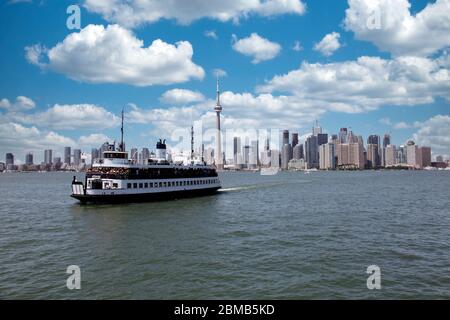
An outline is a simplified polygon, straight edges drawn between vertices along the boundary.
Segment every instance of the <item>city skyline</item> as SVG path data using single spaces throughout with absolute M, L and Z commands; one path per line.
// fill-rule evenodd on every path
M 255 141 L 249 136 L 233 136 L 232 140 L 220 139 L 225 146 L 223 154 L 225 169 L 257 169 L 267 167 L 279 168 L 283 170 L 292 169 L 319 169 L 324 170 L 347 169 L 373 169 L 403 167 L 421 169 L 431 166 L 433 161 L 440 167 L 450 161 L 450 157 L 442 155 L 432 155 L 432 149 L 428 146 L 419 146 L 411 139 L 401 145 L 391 144 L 392 136 L 386 132 L 383 136 L 376 134 L 371 134 L 366 139 L 344 126 L 336 133 L 326 133 L 316 120 L 309 134 L 299 138 L 299 131 L 280 130 L 277 141 L 271 141 L 269 135 L 261 141 L 258 137 Z M 98 148 L 92 148 L 90 154 L 79 149 L 64 148 L 64 157 L 58 156 L 52 157 L 53 149 L 43 150 L 44 160 L 41 164 L 47 169 L 63 169 L 78 170 L 92 165 L 94 159 L 99 159 L 104 151 L 119 147 L 115 141 L 112 145 L 107 140 Z M 214 143 L 209 145 L 206 149 L 203 143 L 195 148 L 193 126 L 191 133 L 192 150 L 179 152 L 168 149 L 167 155 L 189 162 L 193 156 L 204 159 L 207 164 L 215 164 L 218 158 Z M 133 145 L 128 151 L 130 162 L 135 163 L 145 164 L 146 159 L 157 156 L 155 150 L 151 146 L 143 147 L 141 151 Z M 33 161 L 35 155 L 29 151 L 26 155 L 24 164 L 29 168 L 36 169 L 33 165 L 40 165 Z M 5 153 L 6 170 L 11 165 L 19 164 L 12 153 Z
M 4 153 L 11 152 L 24 163 L 27 152 L 34 152 L 35 161 L 45 161 L 43 150 L 53 149 L 52 157 L 64 157 L 64 146 L 88 151 L 106 141 L 119 141 L 120 113 L 124 107 L 126 139 L 140 149 L 164 137 L 170 142 L 172 133 L 180 128 L 189 128 L 195 120 L 202 120 L 205 130 L 215 128 L 216 114 L 213 109 L 216 102 L 215 85 L 217 74 L 221 82 L 221 125 L 224 129 L 255 128 L 277 128 L 306 133 L 317 118 L 328 132 L 338 132 L 341 126 L 346 126 L 366 137 L 375 132 L 391 134 L 395 146 L 412 139 L 420 145 L 431 146 L 434 155 L 450 156 L 450 102 L 449 24 L 438 25 L 426 21 L 449 21 L 450 0 L 426 1 L 372 1 L 369 7 L 364 0 L 340 1 L 270 1 L 270 6 L 259 0 L 246 8 L 239 2 L 230 1 L 228 7 L 217 6 L 216 12 L 200 4 L 195 13 L 185 8 L 183 2 L 173 1 L 177 5 L 161 8 L 157 16 L 132 14 L 130 20 L 125 18 L 115 6 L 121 3 L 134 13 L 138 10 L 133 1 L 126 2 L 106 0 L 104 7 L 94 6 L 91 0 L 81 0 L 80 4 L 81 28 L 70 29 L 67 25 L 69 0 L 52 3 L 46 1 L 8 2 L 1 4 L 0 23 L 6 32 L 0 45 L 3 55 L 0 64 L 3 76 L 0 82 L 0 150 Z M 143 1 L 144 9 L 151 10 L 151 1 Z M 110 8 L 117 14 L 109 15 L 105 8 Z M 370 19 L 379 14 L 379 23 Z

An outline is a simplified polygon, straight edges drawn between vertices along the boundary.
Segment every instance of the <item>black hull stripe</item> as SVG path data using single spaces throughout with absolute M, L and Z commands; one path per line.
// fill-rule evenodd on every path
M 101 195 L 80 195 L 72 194 L 71 197 L 75 198 L 82 203 L 121 203 L 140 202 L 161 201 L 174 199 L 181 198 L 203 196 L 210 195 L 216 193 L 219 187 L 215 187 L 215 188 L 187 190 L 167 192 L 152 193 L 130 194 Z

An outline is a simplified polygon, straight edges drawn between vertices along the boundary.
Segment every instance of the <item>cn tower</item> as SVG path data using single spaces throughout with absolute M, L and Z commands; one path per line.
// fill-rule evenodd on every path
M 220 118 L 220 114 L 222 110 L 222 107 L 220 103 L 220 96 L 219 81 L 219 77 L 217 74 L 217 88 L 216 93 L 217 97 L 216 101 L 216 105 L 214 109 L 216 113 L 216 138 L 215 159 L 215 164 L 217 169 L 219 170 L 223 170 L 223 158 L 222 154 L 221 133 Z

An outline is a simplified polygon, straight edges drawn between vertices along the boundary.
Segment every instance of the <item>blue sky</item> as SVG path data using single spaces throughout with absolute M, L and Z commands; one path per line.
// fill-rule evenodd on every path
M 96 6 L 93 0 L 73 1 L 38 0 L 34 1 L 3 1 L 0 5 L 0 71 L 0 153 L 13 152 L 22 160 L 26 152 L 33 151 L 37 160 L 42 160 L 43 148 L 53 148 L 58 155 L 66 143 L 89 152 L 91 146 L 100 144 L 105 137 L 119 138 L 117 117 L 122 107 L 127 107 L 127 147 L 153 147 L 157 137 L 170 135 L 174 128 L 188 126 L 191 121 L 203 118 L 205 127 L 212 123 L 215 91 L 214 69 L 223 69 L 226 73 L 222 78 L 224 127 L 288 128 L 306 135 L 317 118 L 327 133 L 336 133 L 340 127 L 351 127 L 354 132 L 362 135 L 391 133 L 395 144 L 401 144 L 412 136 L 418 143 L 431 145 L 435 154 L 450 154 L 449 79 L 450 60 L 448 56 L 450 15 L 448 0 L 433 1 L 377 0 L 381 25 L 376 30 L 363 30 L 366 26 L 350 14 L 368 15 L 367 1 L 308 1 L 292 0 L 283 5 L 276 0 L 267 8 L 262 4 L 244 8 L 236 1 L 210 9 L 211 1 L 193 1 L 189 13 L 181 4 L 177 13 L 175 8 L 159 8 L 159 17 L 153 15 L 154 1 L 149 0 L 146 8 L 127 7 L 133 12 L 129 17 L 111 10 L 121 1 L 103 1 L 107 6 Z M 161 39 L 170 51 L 166 55 L 177 54 L 162 68 L 151 54 L 129 45 L 131 39 L 144 41 L 141 49 L 151 46 L 154 40 Z M 66 27 L 67 7 L 75 3 L 81 7 L 81 30 L 70 30 Z M 106 38 L 104 45 L 90 46 L 83 43 L 100 34 Z M 175 91 L 170 91 L 166 102 L 160 97 L 171 89 L 183 89 L 185 95 L 174 101 Z M 412 30 L 405 30 L 401 20 L 391 21 L 396 12 L 412 25 Z M 189 44 L 193 52 L 192 57 L 182 52 L 179 40 Z M 338 39 L 323 42 L 322 51 L 317 44 L 334 32 L 338 34 Z M 143 58 L 126 59 L 131 51 L 151 55 Z M 370 73 L 375 63 L 381 75 L 363 76 L 364 70 Z M 41 48 L 36 51 L 38 60 L 30 60 L 30 48 Z M 319 78 L 334 73 L 336 84 Z M 79 32 L 81 39 L 69 41 L 70 36 Z M 193 92 L 200 96 L 193 100 L 185 97 Z M 292 49 L 298 40 L 302 50 Z M 254 61 L 257 54 L 264 56 L 262 61 Z M 121 68 L 134 75 L 118 73 Z M 109 57 L 124 54 L 116 61 Z M 423 23 L 427 19 L 442 24 Z M 214 30 L 215 38 L 205 34 Z M 434 39 L 425 42 L 424 35 Z M 371 57 L 361 62 L 360 57 Z

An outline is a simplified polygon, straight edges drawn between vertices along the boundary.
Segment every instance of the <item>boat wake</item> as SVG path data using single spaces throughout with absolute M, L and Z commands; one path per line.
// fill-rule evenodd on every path
M 294 181 L 292 182 L 282 182 L 266 184 L 247 185 L 243 186 L 226 188 L 219 189 L 218 192 L 222 192 L 226 193 L 227 192 L 231 192 L 247 190 L 255 189 L 268 188 L 284 185 L 292 183 L 298 184 L 296 183 L 303 183 L 307 181 Z

